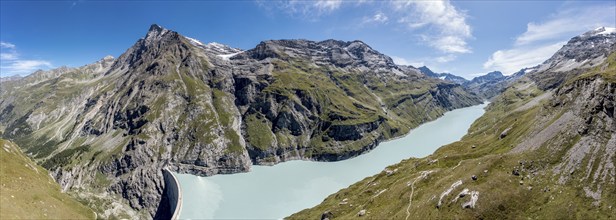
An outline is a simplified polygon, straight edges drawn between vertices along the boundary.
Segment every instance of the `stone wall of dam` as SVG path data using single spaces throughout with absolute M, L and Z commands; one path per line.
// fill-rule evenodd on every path
M 165 184 L 165 188 L 159 206 L 157 213 L 154 219 L 170 219 L 174 220 L 179 219 L 182 206 L 182 193 L 179 182 L 175 176 L 171 171 L 166 168 L 163 168 L 162 172 Z

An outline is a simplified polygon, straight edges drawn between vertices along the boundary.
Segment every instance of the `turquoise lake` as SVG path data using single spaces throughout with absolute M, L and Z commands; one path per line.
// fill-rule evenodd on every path
M 186 219 L 276 219 L 283 218 L 301 210 L 315 206 L 328 196 L 358 181 L 383 171 L 386 166 L 394 164 L 411 157 L 424 157 L 430 155 L 441 146 L 458 140 L 465 135 L 472 123 L 484 113 L 485 104 L 450 111 L 438 119 L 424 124 L 414 129 L 410 133 L 403 137 L 382 143 L 371 151 L 351 159 L 335 162 L 291 161 L 271 166 L 252 166 L 251 172 L 226 175 L 218 175 L 207 177 L 200 177 L 188 174 L 176 174 L 179 181 L 183 196 L 183 205 L 180 217 Z

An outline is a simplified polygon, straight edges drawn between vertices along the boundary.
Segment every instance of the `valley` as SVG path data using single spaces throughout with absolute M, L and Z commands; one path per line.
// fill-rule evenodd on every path
M 442 147 L 426 158 L 412 158 L 386 168 L 401 171 L 396 175 L 378 174 L 358 182 L 330 196 L 317 206 L 291 215 L 289 219 L 319 218 L 325 219 L 366 217 L 372 219 L 389 218 L 398 219 L 453 218 L 505 219 L 509 218 L 610 219 L 616 216 L 614 192 L 616 172 L 614 168 L 616 142 L 614 112 L 616 61 L 616 34 L 601 35 L 598 29 L 573 38 L 550 59 L 539 66 L 537 70 L 529 73 L 514 82 L 487 107 L 486 113 L 473 123 L 468 133 L 462 140 Z M 583 45 L 605 42 L 601 47 L 587 47 Z M 573 65 L 562 63 L 576 61 L 577 69 L 565 68 Z M 604 61 L 586 66 L 591 58 Z M 383 189 L 387 190 L 376 197 L 376 193 Z
M 362 155 L 346 160 L 336 162 L 290 161 L 272 166 L 252 166 L 250 172 L 227 175 L 216 175 L 209 177 L 202 177 L 186 174 L 177 174 L 181 187 L 185 191 L 182 212 L 179 218 L 194 219 L 217 219 L 240 218 L 279 219 L 308 207 L 316 205 L 329 195 L 357 181 L 378 173 L 393 175 L 400 171 L 383 168 L 411 157 L 424 157 L 432 153 L 441 146 L 458 140 L 464 135 L 472 122 L 483 114 L 483 109 L 487 104 L 474 106 L 455 110 L 445 113 L 442 117 L 413 129 L 410 133 L 402 137 L 381 143 L 378 147 Z M 236 212 L 239 208 L 243 212 Z
M 541 2 L 409 1 L 284 0 L 280 1 L 138 1 L 120 2 L 92 1 L 0 1 L 0 219 L 479 219 L 616 219 L 616 45 L 616 1 Z
M 64 67 L 47 71 L 39 71 L 20 79 L 3 82 L 0 94 L 0 121 L 3 137 L 15 141 L 36 161 L 49 170 L 64 191 L 71 191 L 81 200 L 98 202 L 96 211 L 104 218 L 128 215 L 153 218 L 166 212 L 159 204 L 165 188 L 161 169 L 167 168 L 175 172 L 205 176 L 247 172 L 252 165 L 270 165 L 291 160 L 338 161 L 355 157 L 374 148 L 382 141 L 401 136 L 423 123 L 434 120 L 450 110 L 480 104 L 481 98 L 468 92 L 460 84 L 427 77 L 414 67 L 397 65 L 388 57 L 374 50 L 361 41 L 348 42 L 332 40 L 318 42 L 303 40 L 273 40 L 261 42 L 253 49 L 243 51 L 216 43 L 205 44 L 154 24 L 143 37 L 118 58 L 107 57 L 95 63 L 76 68 Z

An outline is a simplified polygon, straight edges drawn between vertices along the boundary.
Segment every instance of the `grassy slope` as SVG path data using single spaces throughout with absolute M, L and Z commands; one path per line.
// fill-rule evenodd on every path
M 549 140 L 535 151 L 516 154 L 507 153 L 517 144 L 529 136 L 532 132 L 552 123 L 562 115 L 562 110 L 549 106 L 545 100 L 531 108 L 521 111 L 511 111 L 528 102 L 544 92 L 533 86 L 526 88 L 528 82 L 520 81 L 497 99 L 489 108 L 486 113 L 473 124 L 468 133 L 461 141 L 444 146 L 432 155 L 422 159 L 412 158 L 386 168 L 395 172 L 390 175 L 383 173 L 367 178 L 326 198 L 321 204 L 313 208 L 304 210 L 289 217 L 289 219 L 320 219 L 323 213 L 330 212 L 329 218 L 357 218 L 360 210 L 366 210 L 366 214 L 361 218 L 382 219 L 469 218 L 492 219 L 527 218 L 550 219 L 558 218 L 599 219 L 616 218 L 616 187 L 612 184 L 604 184 L 602 202 L 597 206 L 592 205 L 593 199 L 586 197 L 583 186 L 593 184 L 579 181 L 570 181 L 564 184 L 557 184 L 558 176 L 552 175 L 551 168 L 563 160 L 563 155 L 581 138 L 577 136 L 563 137 L 569 141 L 556 146 Z M 612 82 L 616 73 L 616 55 L 612 54 L 608 68 L 597 68 L 572 80 L 582 80 L 589 77 L 599 77 Z M 469 194 L 453 202 L 462 189 L 480 192 L 477 206 L 473 209 L 463 209 L 461 205 L 469 200 Z M 459 179 L 463 183 L 442 198 L 443 204 L 440 208 L 436 208 L 440 195 Z M 570 174 L 574 180 L 582 179 L 584 172 Z M 499 134 L 510 127 L 507 137 L 501 139 Z M 520 176 L 512 174 L 515 169 L 519 170 Z M 475 181 L 471 179 L 472 174 L 479 178 Z M 421 177 L 424 170 L 431 173 Z
M 252 113 L 245 116 L 247 139 L 250 145 L 261 150 L 266 150 L 277 145 L 285 148 L 295 139 L 310 140 L 311 151 L 307 155 L 334 154 L 346 154 L 344 152 L 359 151 L 379 138 L 387 139 L 407 133 L 411 129 L 426 121 L 433 120 L 446 112 L 446 108 L 435 103 L 429 90 L 437 88 L 438 82 L 427 79 L 414 79 L 396 80 L 386 77 L 379 77 L 374 75 L 340 71 L 332 67 L 312 65 L 303 60 L 295 60 L 283 61 L 277 60 L 272 74 L 275 78 L 272 84 L 263 89 L 264 94 L 275 95 L 285 97 L 281 111 L 292 111 L 289 106 L 284 106 L 284 103 L 294 102 L 298 105 L 303 105 L 303 101 L 314 102 L 323 109 L 318 116 L 323 123 L 328 125 L 322 130 L 316 130 L 310 137 L 306 134 L 294 136 L 285 130 L 272 131 L 273 125 L 265 120 L 261 113 Z M 330 126 L 362 125 L 371 123 L 379 123 L 376 132 L 372 132 L 357 140 L 336 142 L 328 135 Z M 463 100 L 465 93 L 461 92 L 459 102 L 469 105 L 479 100 Z
M 0 151 L 0 162 L 1 166 L 0 173 L 0 219 L 92 219 L 95 217 L 92 211 L 66 194 L 62 193 L 58 184 L 50 177 L 45 169 L 37 165 L 21 152 L 17 145 L 5 140 L 0 139 L 0 146 L 3 148 Z

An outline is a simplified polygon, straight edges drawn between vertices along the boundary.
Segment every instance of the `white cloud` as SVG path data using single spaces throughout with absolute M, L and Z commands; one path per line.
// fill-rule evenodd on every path
M 13 49 L 15 48 L 15 45 L 7 42 L 4 42 L 0 41 L 0 48 L 4 48 Z
M 39 69 L 44 69 L 53 67 L 49 61 L 41 60 L 35 60 L 21 59 L 18 53 L 14 44 L 6 42 L 0 42 L 0 47 L 4 49 L 0 55 L 0 72 L 2 77 L 16 75 L 20 75 L 29 74 Z
M 47 61 L 41 60 L 18 60 L 14 62 L 13 62 L 9 67 L 16 71 L 31 71 L 36 70 L 43 67 L 52 67 L 51 63 Z
M 359 28 L 366 24 L 383 24 L 392 20 L 397 22 L 405 28 L 417 33 L 414 37 L 419 36 L 421 43 L 436 49 L 440 52 L 446 54 L 450 54 L 471 53 L 472 51 L 467 41 L 473 38 L 471 26 L 466 21 L 467 16 L 465 12 L 457 9 L 453 6 L 449 0 L 436 1 L 432 0 L 424 1 L 402 0 L 376 1 L 370 0 L 351 1 L 335 0 L 316 0 L 312 1 L 300 0 L 287 0 L 273 1 L 257 0 L 257 4 L 268 11 L 275 10 L 281 11 L 293 16 L 298 16 L 303 19 L 310 20 L 318 20 L 321 15 L 328 14 L 341 9 L 348 5 L 353 5 L 357 6 L 367 4 L 374 4 L 375 7 L 387 11 L 378 11 L 372 15 L 364 16 L 359 25 Z
M 420 29 L 425 29 L 425 33 L 420 36 L 422 40 L 432 47 L 437 49 L 442 52 L 447 53 L 470 53 L 471 49 L 468 45 L 466 41 L 472 38 L 472 29 L 466 22 L 467 15 L 463 12 L 456 9 L 448 0 L 440 1 L 392 1 L 393 6 L 398 12 L 402 13 L 402 17 L 398 21 L 413 30 Z
M 10 53 L 0 53 L 0 60 L 14 60 L 18 58 L 16 57 L 18 57 L 16 53 L 12 53 L 12 52 Z
M 18 55 L 15 49 L 16 48 L 14 44 L 6 42 L 0 41 L 0 49 L 2 49 L 0 55 L 0 60 L 5 61 L 12 60 L 16 60 L 18 57 Z
M 565 44 L 571 38 L 601 26 L 616 26 L 616 7 L 612 6 L 600 6 L 570 7 L 561 10 L 542 22 L 531 22 L 527 24 L 527 30 L 516 38 L 514 43 L 511 48 L 499 50 L 493 53 L 483 65 L 484 69 L 491 70 L 500 70 L 506 75 L 514 73 L 525 67 L 531 67 L 539 64 L 548 59 Z
M 42 69 L 53 68 L 52 64 L 48 61 L 40 60 L 14 60 L 16 61 L 9 62 L 5 65 L 4 61 L 0 67 L 0 71 L 2 72 L 2 77 L 6 76 L 19 75 L 29 74 L 37 70 Z
M 303 19 L 310 20 L 318 20 L 319 16 L 330 13 L 339 9 L 346 2 L 342 0 L 316 0 L 312 1 L 300 0 L 280 0 L 276 1 L 268 0 L 256 0 L 257 5 L 264 9 L 268 11 L 281 11 L 289 15 Z
M 332 11 L 337 9 L 341 6 L 342 2 L 342 0 L 318 0 L 312 5 L 320 11 Z
M 369 24 L 384 24 L 388 22 L 389 18 L 386 14 L 380 11 L 378 11 L 373 15 L 364 17 L 363 20 L 360 25 L 361 26 Z
M 567 42 L 563 41 L 562 42 L 530 47 L 522 47 L 505 50 L 499 50 L 493 53 L 491 57 L 483 64 L 484 69 L 494 70 L 498 70 L 502 72 L 506 75 L 509 75 L 516 72 L 525 67 L 531 67 L 539 64 L 546 60 L 562 47 Z
M 382 12 L 378 12 L 373 16 L 372 21 L 380 23 L 384 23 L 388 21 L 388 17 L 383 13 Z
M 400 65 L 410 65 L 414 67 L 418 67 L 425 66 L 425 63 L 423 62 L 411 61 L 404 58 L 395 56 L 391 56 L 391 57 L 395 64 Z
M 588 7 L 579 7 L 562 10 L 554 15 L 547 21 L 538 23 L 532 22 L 528 23 L 526 32 L 516 38 L 516 45 L 527 45 L 537 42 L 553 40 L 562 40 L 563 37 L 568 38 L 572 37 L 601 26 L 615 26 L 616 20 L 616 7 L 612 6 L 592 6 Z
M 455 60 L 457 57 L 453 54 L 447 54 L 449 55 L 441 56 L 436 58 L 436 61 L 440 63 L 445 63 Z

